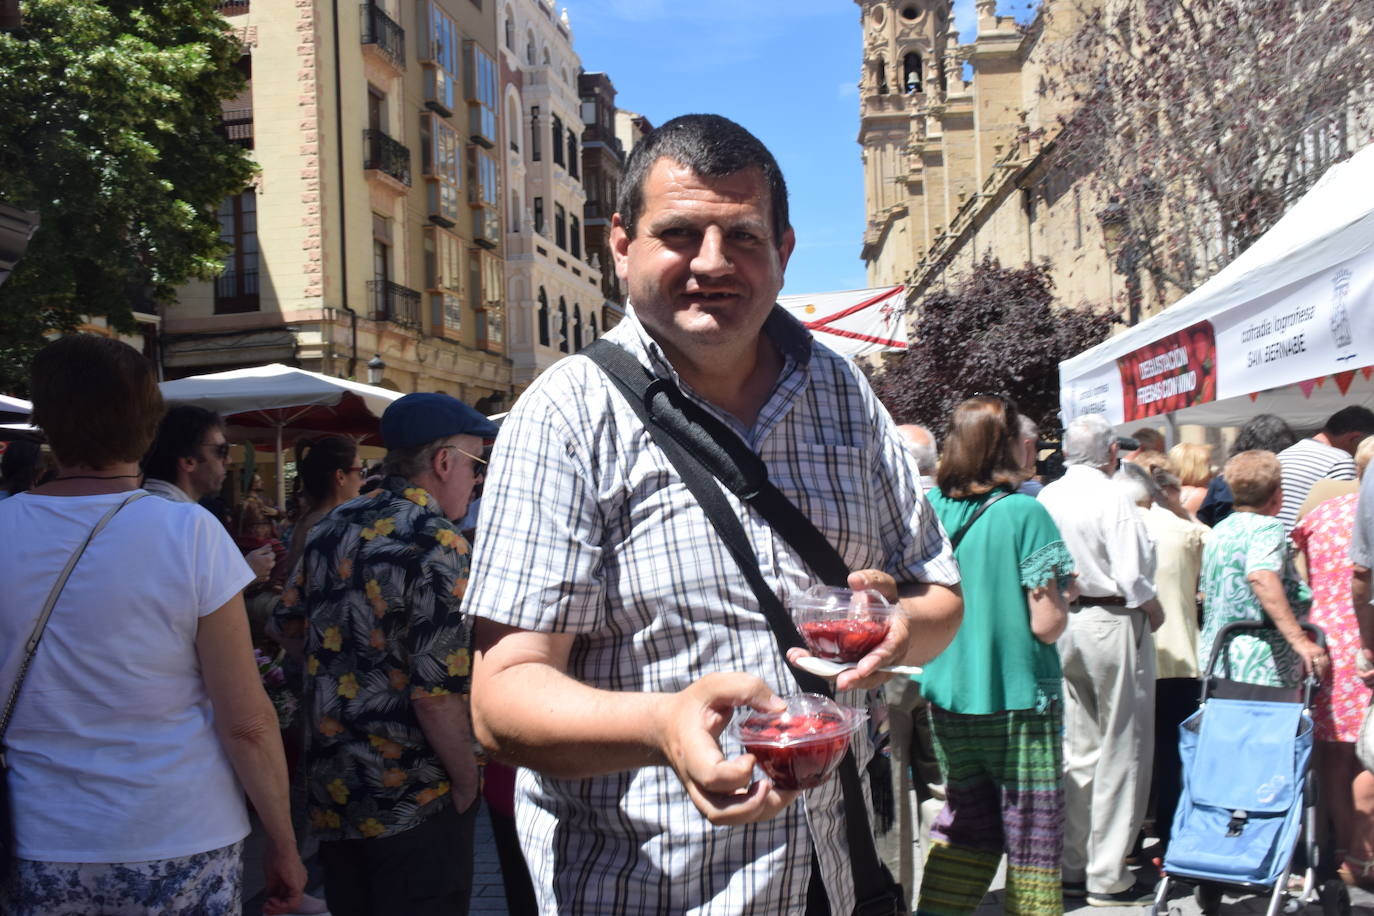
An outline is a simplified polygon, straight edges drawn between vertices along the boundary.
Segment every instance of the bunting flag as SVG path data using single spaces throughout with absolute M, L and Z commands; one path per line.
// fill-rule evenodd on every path
M 1298 385 L 1303 394 L 1304 398 L 1310 398 L 1311 394 L 1315 387 L 1316 383 L 1316 379 L 1306 379 L 1298 382 Z
M 1335 381 L 1342 396 L 1345 396 L 1354 380 L 1355 374 L 1355 370 L 1349 370 L 1336 373 L 1332 376 Z
M 807 327 L 817 339 L 844 356 L 853 357 L 891 350 L 905 350 L 909 347 L 906 327 L 905 286 L 779 297 L 778 303 Z

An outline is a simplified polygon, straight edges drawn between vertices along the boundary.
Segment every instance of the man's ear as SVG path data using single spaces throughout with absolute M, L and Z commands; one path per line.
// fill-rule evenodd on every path
M 784 272 L 792 254 L 795 249 L 796 239 L 794 229 L 789 226 L 783 233 L 778 248 L 780 260 L 780 270 Z
M 611 250 L 617 276 L 623 281 L 628 281 L 628 247 L 632 240 L 625 228 L 619 212 L 612 215 L 610 239 Z
M 197 465 L 197 461 L 195 457 L 182 456 L 177 459 L 177 467 L 182 471 L 188 473 L 192 472 Z

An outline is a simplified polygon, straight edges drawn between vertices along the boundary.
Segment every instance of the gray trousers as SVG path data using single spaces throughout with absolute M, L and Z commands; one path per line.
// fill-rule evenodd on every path
M 1154 654 L 1146 616 L 1141 610 L 1085 605 L 1070 614 L 1067 630 L 1058 642 L 1065 684 L 1064 794 L 1065 820 L 1063 879 L 1067 882 L 1085 881 L 1089 892 L 1103 894 L 1126 890 L 1135 879 L 1123 861 L 1130 853 L 1146 812 L 1152 771 L 1155 676 Z
M 929 829 L 944 804 L 943 780 L 935 757 L 928 702 L 920 693 L 917 683 L 899 675 L 884 685 L 888 708 L 892 787 L 895 803 L 895 819 L 891 829 L 876 838 L 879 854 L 908 895 L 908 910 L 913 906 L 919 890 L 915 881 L 914 847 L 918 836 L 922 857 L 929 848 Z

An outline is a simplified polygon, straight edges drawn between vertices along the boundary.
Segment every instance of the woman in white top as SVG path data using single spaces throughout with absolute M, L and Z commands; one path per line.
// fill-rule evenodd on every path
M 258 679 L 241 591 L 254 577 L 221 524 L 199 506 L 141 497 L 138 460 L 152 440 L 163 407 L 151 366 L 135 349 L 91 334 L 59 338 L 33 361 L 33 418 L 46 434 L 59 468 L 52 482 L 0 503 L 0 685 L 7 698 L 17 679 L 28 635 L 63 567 L 108 510 L 124 505 L 90 542 L 56 601 L 4 733 L 17 856 L 0 894 L 0 911 L 12 914 L 95 911 L 129 914 L 239 914 L 243 840 L 249 831 L 244 791 L 264 823 L 267 913 L 287 912 L 298 903 L 305 877 L 291 828 L 285 763 L 273 708 Z M 213 443 L 203 443 L 196 460 L 214 460 Z

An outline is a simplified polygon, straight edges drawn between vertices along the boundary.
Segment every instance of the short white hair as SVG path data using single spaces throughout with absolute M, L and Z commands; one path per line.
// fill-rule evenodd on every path
M 1040 435 L 1040 428 L 1036 423 L 1024 414 L 1019 414 L 1019 434 L 1022 439 L 1033 439 L 1038 440 Z
M 1066 465 L 1085 465 L 1093 467 L 1104 467 L 1110 462 L 1110 449 L 1114 436 L 1112 427 L 1101 414 L 1087 414 L 1074 419 L 1065 430 L 1063 441 L 1064 460 Z
M 938 458 L 934 438 L 928 429 L 922 426 L 916 426 L 925 433 L 925 441 L 921 443 L 913 442 L 909 437 L 903 436 L 904 445 L 916 462 L 919 473 L 923 476 L 930 476 L 934 474 L 937 468 Z
M 1137 505 L 1153 502 L 1156 498 L 1157 487 L 1146 469 L 1130 462 L 1123 462 L 1113 477 L 1113 481 L 1124 490 L 1132 503 Z

